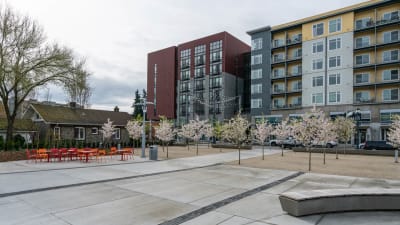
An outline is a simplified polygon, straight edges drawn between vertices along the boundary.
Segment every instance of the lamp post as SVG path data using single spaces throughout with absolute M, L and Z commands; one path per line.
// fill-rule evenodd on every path
M 141 158 L 145 158 L 146 156 L 145 151 L 146 143 L 146 139 L 145 126 L 146 120 L 147 104 L 155 104 L 151 102 L 148 102 L 146 98 L 144 96 L 142 103 L 134 104 L 137 105 L 141 105 L 142 107 L 143 115 L 143 119 L 142 136 L 142 147 Z
M 359 129 L 361 117 L 361 113 L 359 108 L 357 108 L 353 113 L 353 117 L 356 122 L 356 149 L 359 149 L 359 144 L 360 138 Z

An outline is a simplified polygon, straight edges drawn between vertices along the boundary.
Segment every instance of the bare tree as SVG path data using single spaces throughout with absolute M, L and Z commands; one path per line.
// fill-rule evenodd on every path
M 155 135 L 162 143 L 163 151 L 164 153 L 164 147 L 166 141 L 167 143 L 167 156 L 166 156 L 168 159 L 168 142 L 172 140 L 173 140 L 175 132 L 174 131 L 172 123 L 165 118 L 167 117 L 161 117 L 161 119 L 160 123 L 158 127 L 155 127 Z
M 70 79 L 66 80 L 64 86 L 64 90 L 68 96 L 68 101 L 71 102 L 75 102 L 81 106 L 83 107 L 87 107 L 90 98 L 92 93 L 92 89 L 89 84 L 89 78 L 91 74 L 83 69 L 79 69 L 77 72 L 72 74 L 72 79 Z M 82 68 L 85 63 L 85 60 L 81 60 L 78 64 L 77 62 L 76 68 Z
M 341 117 L 336 117 L 335 121 L 334 122 L 339 140 L 345 143 L 344 146 L 344 154 L 346 154 L 346 146 L 348 141 L 350 141 L 350 140 L 353 135 L 355 131 L 355 125 L 353 119 L 349 118 Z M 336 149 L 336 159 L 338 159 L 338 149 Z
M 75 67 L 73 54 L 70 49 L 46 42 L 46 38 L 41 27 L 27 16 L 22 16 L 14 12 L 8 7 L 4 7 L 0 9 L 0 97 L 5 110 L 7 121 L 7 131 L 6 142 L 11 144 L 14 127 L 14 122 L 17 116 L 17 112 L 26 98 L 38 88 L 50 83 L 62 84 L 67 80 L 73 79 L 72 73 L 82 72 L 83 63 L 79 68 Z
M 262 160 L 264 160 L 264 143 L 267 138 L 272 134 L 273 130 L 273 128 L 271 124 L 269 124 L 264 120 L 261 121 L 263 122 L 256 124 L 256 128 L 253 130 L 253 134 L 254 134 L 257 140 L 262 146 Z
M 230 119 L 229 122 L 224 124 L 222 130 L 222 134 L 223 138 L 229 142 L 230 142 L 237 146 L 238 150 L 239 158 L 238 164 L 240 165 L 240 148 L 243 143 L 248 139 L 246 132 L 249 126 L 249 122 L 239 114 L 233 118 Z

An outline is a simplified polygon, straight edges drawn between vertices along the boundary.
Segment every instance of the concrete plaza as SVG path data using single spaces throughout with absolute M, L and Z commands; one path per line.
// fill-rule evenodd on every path
M 317 215 L 295 218 L 282 211 L 278 198 L 279 194 L 286 191 L 300 190 L 371 187 L 390 188 L 400 188 L 400 180 L 377 179 L 309 173 L 299 174 L 295 171 L 256 168 L 234 165 L 220 164 L 237 160 L 237 151 L 225 153 L 167 160 L 154 162 L 138 158 L 132 161 L 101 164 L 64 163 L 43 163 L 9 162 L 0 164 L 0 224 L 54 224 L 58 225 L 109 224 L 197 224 L 201 225 L 212 224 L 260 224 L 291 225 L 314 224 L 322 225 L 335 224 L 399 224 L 400 212 L 358 212 Z M 258 149 L 242 152 L 242 159 L 258 158 L 262 152 Z M 266 151 L 268 158 L 276 154 L 280 154 L 280 149 Z M 215 204 L 225 200 L 223 205 Z M 289 175 L 294 178 L 285 180 Z M 277 185 L 267 186 L 272 183 Z

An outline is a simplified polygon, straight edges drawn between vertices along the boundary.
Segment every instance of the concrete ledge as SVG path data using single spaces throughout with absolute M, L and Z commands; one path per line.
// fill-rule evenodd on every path
M 359 155 L 370 155 L 385 156 L 389 156 L 394 157 L 395 151 L 393 150 L 367 150 L 361 149 L 357 150 L 352 148 L 346 150 L 346 154 Z M 333 148 L 325 148 L 325 151 L 328 154 L 336 154 L 336 149 L 337 147 Z M 293 148 L 291 149 L 295 152 L 308 152 L 305 148 L 301 148 L 295 147 L 297 148 Z M 322 153 L 324 149 L 324 148 L 313 148 L 310 150 L 314 153 Z M 342 156 L 344 152 L 343 148 L 338 148 L 338 153 Z
M 400 210 L 400 189 L 381 189 L 383 188 L 375 189 L 368 188 L 364 189 L 334 189 L 316 190 L 293 192 L 287 192 L 280 195 L 279 198 L 282 209 L 293 216 L 301 216 L 315 214 L 338 212 L 359 211 L 371 211 L 394 210 Z

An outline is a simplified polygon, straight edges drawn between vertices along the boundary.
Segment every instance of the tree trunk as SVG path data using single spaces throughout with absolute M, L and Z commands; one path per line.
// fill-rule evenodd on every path
M 186 139 L 188 150 L 189 152 L 189 146 L 190 148 L 189 143 L 188 139 Z
M 198 140 L 196 143 L 196 154 L 198 157 Z
M 347 143 L 345 143 L 344 146 L 344 154 L 346 154 L 346 147 Z
M 264 159 L 264 143 L 262 144 L 263 146 L 263 161 Z
M 324 155 L 323 160 L 323 164 L 326 164 L 326 150 L 324 147 L 324 152 L 323 153 Z
M 312 148 L 308 147 L 309 155 L 309 164 L 308 171 L 311 171 L 311 149 Z
M 282 144 L 281 149 L 281 155 L 283 158 L 283 150 L 284 148 Z
M 8 124 L 7 125 L 7 130 L 6 137 L 5 148 L 6 152 L 8 150 L 12 150 L 13 135 L 14 127 L 15 116 L 11 116 L 11 117 L 7 119 Z
M 241 158 L 240 145 L 238 145 L 238 149 L 239 159 L 238 163 L 240 166 L 241 162 Z
M 169 154 L 168 147 L 168 143 L 167 146 L 167 152 L 166 156 L 167 160 L 169 156 L 168 152 Z
M 336 159 L 338 159 L 338 148 L 336 148 Z
M 166 142 L 162 141 L 161 140 L 163 152 L 165 152 L 164 149 L 165 143 Z

